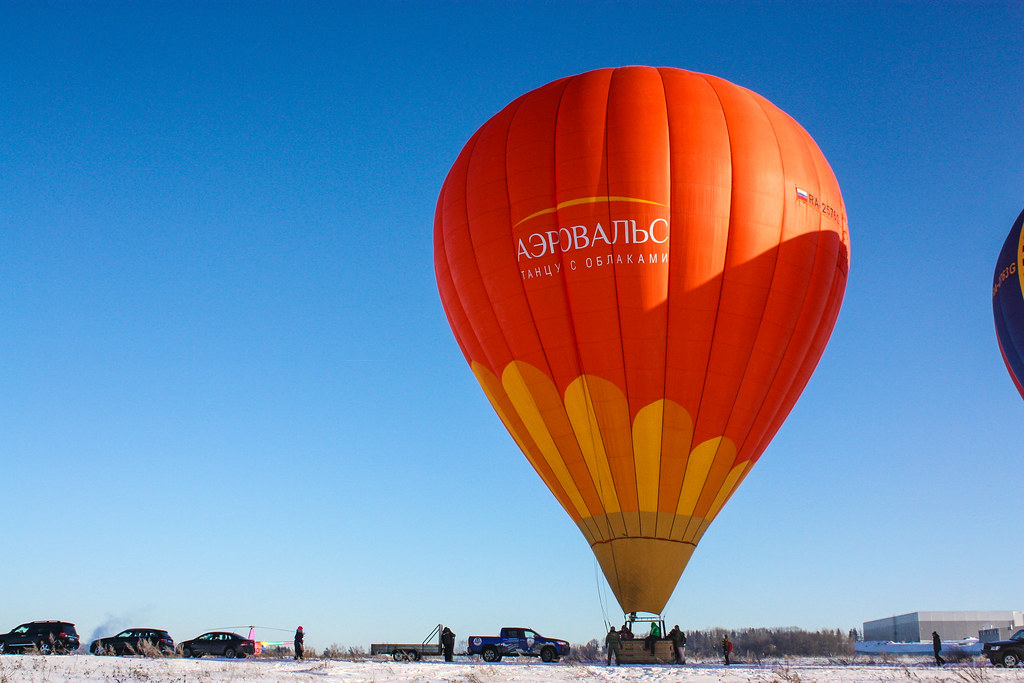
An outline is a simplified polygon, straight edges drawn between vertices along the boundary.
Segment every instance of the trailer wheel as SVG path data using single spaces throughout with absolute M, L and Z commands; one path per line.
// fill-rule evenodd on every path
M 501 657 L 497 650 L 494 646 L 486 646 L 482 651 L 482 657 L 484 661 L 491 662 L 495 662 L 500 661 Z
M 421 655 L 419 651 L 412 650 L 408 652 L 410 661 L 420 661 Z
M 557 658 L 557 654 L 554 648 L 549 646 L 545 646 L 541 651 L 541 660 L 546 663 L 554 662 Z
M 408 661 L 408 653 L 402 650 L 394 650 L 392 656 L 394 661 Z

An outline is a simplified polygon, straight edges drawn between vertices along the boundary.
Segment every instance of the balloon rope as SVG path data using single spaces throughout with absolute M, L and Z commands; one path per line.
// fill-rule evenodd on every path
M 595 581 L 598 597 L 599 605 L 601 609 L 602 618 L 606 629 L 611 627 L 611 624 L 608 618 L 604 591 L 602 589 L 600 571 L 600 566 L 595 556 L 594 563 Z

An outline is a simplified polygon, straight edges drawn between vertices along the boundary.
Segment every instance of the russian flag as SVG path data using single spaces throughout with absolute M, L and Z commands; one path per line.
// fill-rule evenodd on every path
M 797 186 L 796 191 L 797 197 L 798 199 L 806 202 L 809 201 L 809 196 L 808 192 L 798 187 Z

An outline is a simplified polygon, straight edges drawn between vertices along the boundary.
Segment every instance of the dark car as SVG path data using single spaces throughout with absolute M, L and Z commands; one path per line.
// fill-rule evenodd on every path
M 208 632 L 194 639 L 182 642 L 179 646 L 184 657 L 200 657 L 204 655 L 217 655 L 229 658 L 251 656 L 255 654 L 255 642 L 232 632 Z
M 145 654 L 147 650 L 156 651 L 166 655 L 174 652 L 174 644 L 173 640 L 167 631 L 147 628 L 132 628 L 123 631 L 114 636 L 98 639 L 92 642 L 90 650 L 93 654 L 100 655 L 111 654 L 118 655 Z
M 59 621 L 36 621 L 22 624 L 5 634 L 0 634 L 0 653 L 18 652 L 35 649 L 43 654 L 57 653 L 62 654 L 77 650 L 79 646 L 79 637 L 73 623 Z
M 1011 636 L 1008 640 L 985 643 L 983 647 L 982 654 L 988 658 L 993 665 L 1001 665 L 1007 667 L 1017 667 L 1024 659 L 1024 629 L 1020 629 Z

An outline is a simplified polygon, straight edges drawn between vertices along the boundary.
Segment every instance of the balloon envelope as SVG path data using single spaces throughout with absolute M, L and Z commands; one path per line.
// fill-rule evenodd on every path
M 456 338 L 481 387 L 515 441 L 590 544 L 623 610 L 661 613 L 700 538 L 788 415 L 821 355 L 839 311 L 848 273 L 849 247 L 845 210 L 836 179 L 816 144 L 796 122 L 761 96 L 716 77 L 668 68 L 626 67 L 599 70 L 555 81 L 515 100 L 483 125 L 467 143 L 446 178 L 437 204 L 434 232 L 435 273 L 443 305 Z
M 1021 268 L 1024 263 L 1024 244 L 1022 230 L 1024 223 L 1024 211 L 1015 221 L 999 255 L 994 276 L 993 291 L 993 309 L 997 338 L 1004 362 L 1019 393 L 1024 397 L 1024 308 L 1024 282 L 1020 279 Z

